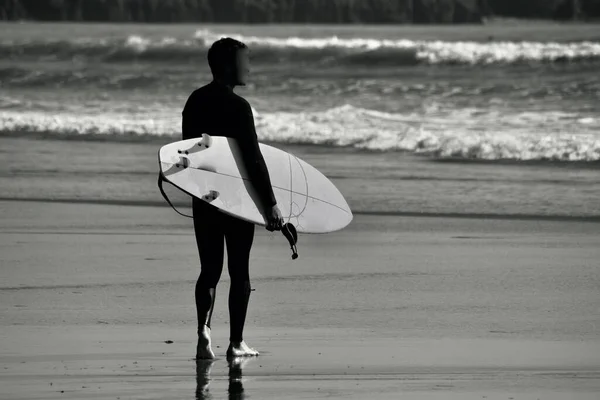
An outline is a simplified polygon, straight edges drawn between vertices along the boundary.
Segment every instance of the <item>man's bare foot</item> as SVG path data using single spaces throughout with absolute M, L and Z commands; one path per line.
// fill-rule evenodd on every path
M 255 362 L 256 358 L 246 357 L 239 357 L 231 356 L 227 358 L 229 368 L 235 369 L 233 368 L 241 369 L 245 368 L 249 363 L 254 362 Z
M 211 347 L 210 328 L 204 324 L 202 328 L 198 333 L 198 339 L 197 348 L 196 359 L 214 359 L 215 355 L 212 350 Z
M 227 351 L 227 356 L 230 357 L 258 356 L 259 352 L 254 349 L 249 347 L 244 340 L 240 342 L 231 342 Z

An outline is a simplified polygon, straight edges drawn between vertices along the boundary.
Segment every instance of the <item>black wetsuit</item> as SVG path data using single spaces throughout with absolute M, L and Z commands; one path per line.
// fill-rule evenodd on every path
M 192 206 L 195 233 L 201 264 L 201 272 L 196 287 L 196 298 L 199 326 L 203 323 L 210 327 L 210 320 L 214 303 L 216 287 L 222 273 L 224 254 L 224 240 L 227 244 L 228 266 L 231 283 L 229 299 L 229 307 L 231 323 L 231 333 L 230 340 L 241 341 L 250 289 L 249 268 L 249 257 L 254 235 L 254 224 L 230 216 L 221 212 L 216 208 L 194 197 Z M 236 139 L 240 147 L 245 168 L 265 210 L 276 204 L 267 168 L 258 146 L 252 110 L 248 102 L 236 94 L 229 88 L 214 81 L 192 92 L 182 112 L 182 140 L 199 137 L 204 133 L 214 136 L 223 136 Z

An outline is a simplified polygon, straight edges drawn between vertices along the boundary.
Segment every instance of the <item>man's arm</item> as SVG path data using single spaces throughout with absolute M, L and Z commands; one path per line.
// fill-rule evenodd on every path
M 234 134 L 237 139 L 239 144 L 244 165 L 249 175 L 250 179 L 254 185 L 260 197 L 264 207 L 268 210 L 277 204 L 273 191 L 268 170 L 265 162 L 259 147 L 252 110 L 248 102 L 242 99 L 240 100 L 238 109 L 235 116 L 236 120 L 234 124 L 237 128 Z

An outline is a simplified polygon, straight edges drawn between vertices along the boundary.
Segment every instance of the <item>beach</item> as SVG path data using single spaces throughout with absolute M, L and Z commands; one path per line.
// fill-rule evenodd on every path
M 284 237 L 258 228 L 251 257 L 252 294 L 244 337 L 261 355 L 240 365 L 226 361 L 228 318 L 226 303 L 229 282 L 226 267 L 219 285 L 213 320 L 213 346 L 218 360 L 195 364 L 196 327 L 193 289 L 200 268 L 190 220 L 176 215 L 168 206 L 134 206 L 74 203 L 1 201 L 3 262 L 1 273 L 0 385 L 5 399 L 89 398 L 102 399 L 128 398 L 159 399 L 201 398 L 320 398 L 501 399 L 594 399 L 600 390 L 598 263 L 600 247 L 600 226 L 595 222 L 357 215 L 349 228 L 332 235 L 300 235 L 298 260 L 291 260 Z
M 473 26 L 162 24 L 106 23 L 2 23 L 0 31 L 0 399 L 301 399 L 324 398 L 389 399 L 597 399 L 600 392 L 600 87 L 600 47 L 597 24 L 516 21 Z M 174 213 L 157 189 L 159 147 L 181 139 L 181 111 L 190 93 L 212 79 L 206 61 L 208 47 L 223 35 L 248 43 L 252 67 L 248 85 L 234 89 L 252 105 L 258 141 L 297 155 L 328 177 L 345 197 L 355 217 L 349 226 L 335 233 L 299 236 L 298 259 L 292 260 L 287 239 L 257 226 L 250 262 L 252 291 L 243 339 L 261 353 L 256 359 L 226 360 L 229 326 L 227 306 L 229 279 L 226 264 L 217 291 L 211 327 L 215 362 L 195 362 L 197 328 L 194 288 L 201 269 L 191 220 Z M 180 211 L 190 214 L 190 197 L 167 183 L 164 190 Z

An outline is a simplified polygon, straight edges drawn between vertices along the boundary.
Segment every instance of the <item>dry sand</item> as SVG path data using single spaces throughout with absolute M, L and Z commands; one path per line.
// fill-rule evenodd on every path
M 0 399 L 123 399 L 240 398 L 475 399 L 597 399 L 600 395 L 600 223 L 557 221 L 358 216 L 348 229 L 331 235 L 300 235 L 299 260 L 292 261 L 284 237 L 258 229 L 250 264 L 254 288 L 244 338 L 262 354 L 242 363 L 225 360 L 228 332 L 226 298 L 228 279 L 226 267 L 217 291 L 217 303 L 213 323 L 213 347 L 218 358 L 213 362 L 194 362 L 196 327 L 193 290 L 199 267 L 191 223 L 168 208 L 10 201 L 0 203 L 0 245 L 2 250 L 0 278 Z

